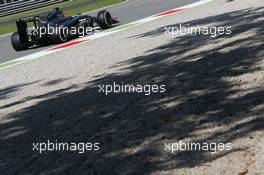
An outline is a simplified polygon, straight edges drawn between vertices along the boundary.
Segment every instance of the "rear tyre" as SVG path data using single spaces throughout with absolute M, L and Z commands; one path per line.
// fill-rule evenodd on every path
M 50 36 L 52 43 L 57 44 L 64 43 L 68 41 L 69 39 L 68 33 L 65 32 L 67 31 L 63 29 L 66 27 L 61 26 L 59 27 L 57 27 L 54 33 L 55 34 L 53 34 Z
M 112 27 L 113 22 L 110 12 L 106 11 L 108 10 L 102 10 L 104 11 L 100 11 L 97 16 L 97 22 L 99 26 L 103 29 L 108 29 Z
M 27 46 L 23 43 L 21 43 L 20 38 L 18 32 L 16 32 L 12 34 L 11 38 L 11 42 L 13 47 L 16 51 L 20 51 L 28 49 L 27 48 Z

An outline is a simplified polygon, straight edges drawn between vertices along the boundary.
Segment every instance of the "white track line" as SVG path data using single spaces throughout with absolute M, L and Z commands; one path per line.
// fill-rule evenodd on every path
M 179 11 L 181 11 L 199 6 L 212 1 L 214 0 L 202 0 L 191 4 L 180 7 L 167 11 L 153 15 L 149 17 L 120 26 L 117 27 L 112 29 L 101 32 L 71 41 L 45 50 L 35 53 L 19 58 L 0 64 L 0 70 L 1 70 L 12 67 L 12 66 L 24 63 L 56 52 L 73 47 L 81 43 L 85 43 L 85 42 L 93 40 L 122 31 L 145 23 L 167 16 L 174 14 Z
M 85 12 L 81 14 L 86 14 L 91 13 L 97 11 L 104 10 L 102 9 L 110 8 L 116 6 L 121 5 L 131 0 L 126 0 L 122 2 L 120 2 L 120 3 L 107 6 L 101 8 L 86 12 Z M 0 35 L 0 38 L 12 35 L 12 33 L 7 33 L 9 34 Z

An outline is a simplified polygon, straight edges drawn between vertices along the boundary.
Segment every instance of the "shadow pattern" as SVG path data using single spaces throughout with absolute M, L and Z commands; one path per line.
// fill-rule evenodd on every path
M 216 24 L 220 26 L 231 26 L 233 34 L 229 36 L 224 36 L 213 38 L 204 35 L 194 36 L 186 35 L 175 38 L 169 43 L 149 51 L 142 56 L 117 64 L 117 67 L 125 65 L 129 72 L 121 74 L 110 74 L 89 82 L 85 86 L 82 90 L 68 92 L 68 88 L 62 89 L 56 92 L 43 95 L 44 100 L 17 113 L 10 114 L 11 122 L 0 124 L 0 165 L 2 174 L 56 174 L 123 175 L 150 174 L 154 172 L 170 170 L 180 168 L 188 168 L 198 166 L 210 162 L 233 152 L 242 150 L 246 148 L 234 149 L 229 152 L 222 152 L 215 154 L 199 151 L 183 151 L 172 154 L 164 151 L 164 141 L 179 141 L 187 138 L 194 142 L 232 142 L 243 137 L 247 137 L 250 133 L 263 130 L 264 126 L 263 115 L 264 91 L 263 87 L 256 87 L 243 90 L 239 88 L 247 81 L 236 81 L 241 76 L 248 74 L 261 72 L 264 68 L 258 65 L 264 55 L 263 36 L 263 20 L 264 8 L 248 9 L 192 21 L 185 24 L 191 26 Z M 148 96 L 137 94 L 114 94 L 107 96 L 98 93 L 98 84 L 112 84 L 112 82 L 123 82 L 127 84 L 166 84 L 167 93 Z M 81 154 L 73 152 L 47 152 L 40 154 L 32 151 L 32 143 L 47 141 L 46 140 L 66 142 L 99 142 L 101 147 L 100 151 Z M 164 34 L 162 28 L 130 38 L 147 37 L 153 37 Z M 199 130 L 216 129 L 212 131 L 200 135 Z M 250 37 L 243 38 L 237 37 L 251 31 Z M 218 44 L 228 39 L 233 39 L 223 44 Z M 44 85 L 50 86 L 55 82 Z M 216 128 L 226 128 L 221 130 Z

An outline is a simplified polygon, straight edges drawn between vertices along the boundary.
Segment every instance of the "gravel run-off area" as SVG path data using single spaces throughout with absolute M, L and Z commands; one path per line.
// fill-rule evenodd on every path
M 70 48 L 0 72 L 0 174 L 6 175 L 13 174 L 40 174 L 44 175 L 55 174 L 144 175 L 264 175 L 264 44 L 264 0 L 215 0 L 207 4 L 162 18 L 143 25 Z M 100 150 L 81 154 L 74 152 L 45 152 L 41 154 L 32 150 L 32 143 L 48 141 L 47 140 L 63 142 L 100 142 Z M 113 84 L 113 82 L 129 84 L 166 84 L 166 93 L 148 95 L 128 93 L 104 95 L 98 92 L 98 84 Z M 231 27 L 232 34 L 219 36 L 213 38 L 207 35 L 181 35 L 174 38 L 164 34 L 164 27 L 181 25 L 186 26 Z M 164 149 L 164 143 L 175 143 L 181 140 L 182 142 L 232 143 L 232 149 L 228 151 L 220 151 L 213 153 L 206 151 L 176 151 L 172 153 Z

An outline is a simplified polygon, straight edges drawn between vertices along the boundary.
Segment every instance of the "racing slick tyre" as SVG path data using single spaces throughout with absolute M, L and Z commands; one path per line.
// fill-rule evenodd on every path
M 112 27 L 112 22 L 113 22 L 110 12 L 106 11 L 108 10 L 102 10 L 104 11 L 100 11 L 97 16 L 97 22 L 99 26 L 103 29 L 108 29 Z
M 28 49 L 27 48 L 27 46 L 25 44 L 21 43 L 20 38 L 18 32 L 16 32 L 12 34 L 11 39 L 11 43 L 13 47 L 16 51 L 20 51 Z
M 68 41 L 69 39 L 68 33 L 64 32 L 67 30 L 63 30 L 66 28 L 63 26 L 58 26 L 60 27 L 56 27 L 52 35 L 50 35 L 50 40 L 51 38 L 52 43 L 57 44 L 64 43 Z

